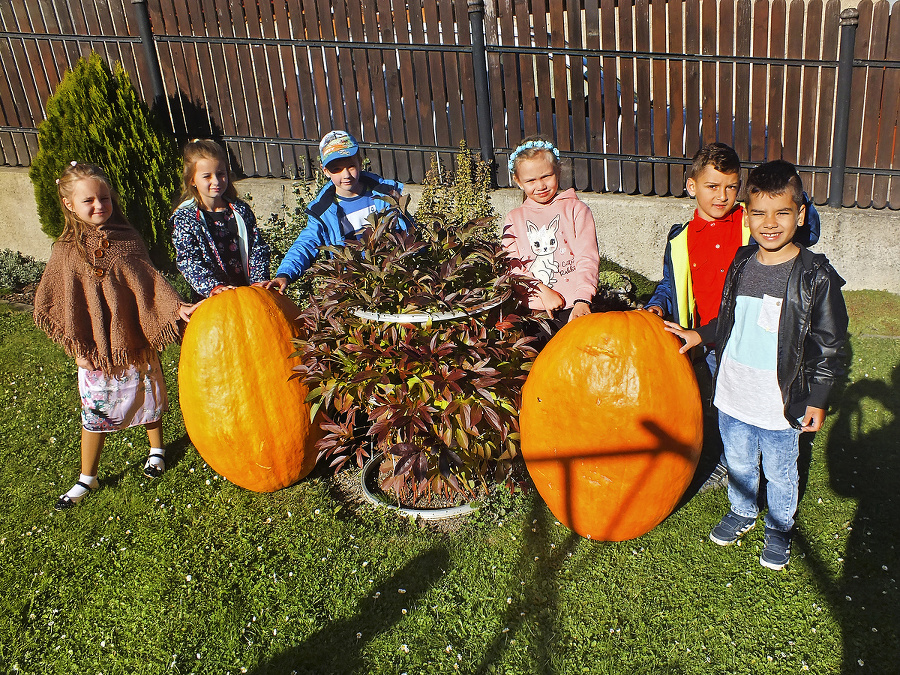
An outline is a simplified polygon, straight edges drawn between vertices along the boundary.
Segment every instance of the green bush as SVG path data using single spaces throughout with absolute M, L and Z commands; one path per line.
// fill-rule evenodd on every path
M 156 265 L 169 269 L 174 258 L 170 240 L 165 231 L 165 224 L 179 189 L 181 159 L 174 138 L 163 130 L 140 99 L 122 66 L 117 62 L 112 71 L 99 55 L 95 53 L 86 59 L 80 59 L 66 75 L 48 101 L 46 119 L 38 127 L 40 149 L 31 166 L 30 177 L 34 185 L 38 211 L 44 232 L 55 239 L 62 233 L 63 219 L 58 200 L 56 181 L 69 161 L 93 163 L 104 169 L 120 197 L 124 213 L 144 238 Z
M 451 228 L 473 221 L 484 219 L 496 220 L 497 215 L 490 200 L 491 184 L 490 165 L 481 159 L 473 156 L 463 140 L 460 144 L 460 150 L 455 159 L 456 169 L 448 169 L 441 164 L 436 155 L 432 159 L 431 166 L 426 174 L 422 195 L 415 214 L 415 219 L 420 222 L 437 218 Z
M 38 282 L 46 264 L 34 258 L 9 249 L 3 249 L 0 253 L 0 288 L 13 289 L 21 288 L 29 284 Z

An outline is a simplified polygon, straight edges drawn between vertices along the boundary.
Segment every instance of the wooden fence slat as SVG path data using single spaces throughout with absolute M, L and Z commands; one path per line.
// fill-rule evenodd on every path
M 602 60 L 598 57 L 587 56 L 586 60 L 587 64 L 587 84 L 588 112 L 590 123 L 587 139 L 587 150 L 592 153 L 605 153 L 604 139 L 605 123 L 603 111 L 604 99 L 604 80 Z M 601 48 L 601 37 L 602 29 L 600 3 L 599 1 L 585 3 L 584 43 L 586 49 L 597 50 Z M 591 190 L 600 192 L 610 189 L 606 182 L 605 161 L 592 158 L 588 164 Z M 608 73 L 615 81 L 614 72 Z M 618 183 L 618 174 L 615 181 Z
M 900 168 L 900 154 L 891 142 L 899 136 L 898 129 L 900 125 L 900 69 L 891 68 L 886 70 L 884 77 L 881 116 L 875 162 L 875 168 Z M 894 3 L 890 19 L 890 25 L 885 56 L 887 61 L 900 62 L 900 3 Z M 872 207 L 877 208 L 889 207 L 896 209 L 900 208 L 900 194 L 893 195 L 890 200 L 888 196 L 891 179 L 886 176 L 876 176 L 874 180 Z M 899 194 L 900 192 L 900 178 L 894 178 L 893 183 Z
M 867 69 L 854 67 L 851 89 L 851 102 L 848 126 L 846 166 L 859 166 L 860 150 L 862 143 L 862 124 L 866 91 L 866 79 Z M 873 25 L 873 3 L 869 0 L 861 0 L 858 5 L 859 15 L 859 22 L 856 33 L 854 55 L 854 59 L 867 59 Z M 845 172 L 842 202 L 843 206 L 854 206 L 857 201 L 858 174 Z
M 554 53 L 551 58 L 551 80 L 557 147 L 563 151 L 572 150 L 569 104 L 571 97 L 568 84 L 568 78 L 567 57 L 561 53 Z M 564 25 L 562 0 L 549 0 L 548 5 L 550 23 L 547 25 L 550 47 L 555 50 L 566 48 L 566 30 Z M 581 79 L 581 69 L 580 64 L 577 71 L 577 77 Z M 573 71 L 572 75 L 574 80 L 576 73 Z
M 360 119 L 357 128 L 359 133 L 358 140 L 369 142 L 376 140 L 377 136 L 372 87 L 369 76 L 370 69 L 368 52 L 364 49 L 353 49 L 351 53 L 352 60 L 353 76 L 358 93 Z M 358 3 L 347 2 L 343 5 L 349 28 L 349 39 L 352 44 L 365 43 L 365 38 L 362 11 Z M 377 153 L 366 153 L 372 162 L 379 158 Z
M 347 130 L 347 120 L 345 112 L 345 106 L 344 93 L 341 86 L 341 71 L 337 54 L 335 49 L 331 47 L 324 47 L 323 51 L 325 69 L 327 74 L 327 87 L 332 126 L 336 129 Z M 313 27 L 311 20 L 315 15 L 308 16 L 307 27 L 313 39 L 334 40 L 331 4 L 328 0 L 317 0 L 317 7 L 318 19 Z
M 627 57 L 620 58 L 621 116 L 621 137 L 620 144 L 622 154 L 634 154 L 638 152 L 635 121 L 637 99 L 635 92 L 634 75 L 636 66 L 635 59 Z M 631 3 L 621 2 L 616 4 L 619 23 L 619 41 L 621 51 L 632 51 L 634 47 L 634 32 L 633 9 Z M 637 162 L 623 162 L 621 167 L 623 192 L 634 195 L 638 190 L 638 181 Z M 699 0 L 688 0 L 688 2 L 696 2 Z
M 754 64 L 751 69 L 751 141 L 750 156 L 746 159 L 754 163 L 760 163 L 766 161 L 766 124 L 768 69 L 766 65 Z M 769 0 L 755 0 L 753 10 L 753 22 L 752 55 L 758 58 L 768 57 Z
M 435 146 L 436 142 L 433 120 L 432 98 L 431 85 L 429 77 L 427 54 L 423 51 L 415 51 L 412 56 L 413 78 L 410 84 L 414 92 L 416 103 L 416 107 L 414 111 L 418 118 L 417 141 L 423 145 Z M 411 42 L 415 44 L 421 44 L 425 43 L 424 20 L 424 14 L 421 0 L 410 0 L 409 21 Z M 430 167 L 430 153 L 418 152 L 413 154 L 415 160 L 412 164 L 414 182 L 423 183 L 426 172 Z
M 30 70 L 27 63 L 27 56 L 21 40 L 12 39 L 0 40 L 0 61 L 4 64 L 13 105 L 13 110 L 22 127 L 35 127 L 43 117 L 40 101 L 33 83 L 28 81 Z M 17 155 L 28 163 L 37 152 L 37 139 L 31 134 L 23 134 L 16 143 Z M 17 23 L 12 6 L 6 3 L 0 3 L 0 24 L 5 32 L 16 32 Z
M 657 157 L 670 155 L 669 139 L 672 137 L 669 131 L 670 119 L 669 98 L 667 93 L 668 83 L 668 63 L 666 59 L 654 58 L 651 64 L 653 106 L 652 139 L 651 153 Z M 667 35 L 668 31 L 666 15 L 667 3 L 662 0 L 656 0 L 650 5 L 651 50 L 656 53 L 667 53 Z M 652 164 L 654 193 L 665 196 L 669 190 L 669 176 L 668 165 L 664 163 Z
M 536 88 L 538 103 L 537 119 L 538 123 L 538 133 L 556 142 L 553 121 L 554 114 L 551 87 L 552 70 L 550 57 L 544 54 L 535 56 L 537 77 Z M 536 47 L 545 48 L 549 47 L 548 30 L 546 19 L 547 13 L 546 0 L 533 0 L 532 11 L 532 18 L 534 25 L 532 37 L 532 45 Z
M 61 7 L 51 0 L 39 0 L 47 29 L 49 33 L 71 34 L 75 32 L 71 17 L 65 5 Z M 56 65 L 61 79 L 64 75 L 65 71 L 70 69 L 79 56 L 78 45 L 71 41 L 61 41 L 54 41 L 54 51 L 57 56 Z
M 333 110 L 329 98 L 329 87 L 328 78 L 334 76 L 326 71 L 326 62 L 321 48 L 315 47 L 310 47 L 301 51 L 309 60 L 308 70 L 312 88 L 314 105 L 311 110 L 314 114 L 317 130 L 315 136 L 317 140 L 333 129 L 339 129 L 343 127 L 338 121 L 343 122 L 342 101 L 340 105 L 341 110 Z M 320 36 L 320 30 L 318 24 L 318 13 L 315 0 L 303 0 L 303 7 L 298 20 L 303 22 L 302 39 L 317 40 Z M 377 26 L 375 22 L 375 15 L 373 10 L 371 28 L 376 37 L 373 41 L 377 42 Z M 377 73 L 379 83 L 383 81 L 383 76 L 380 67 Z M 368 34 L 366 40 L 373 39 Z
M 292 114 L 292 123 L 295 129 L 299 126 L 299 133 L 295 132 L 295 136 L 317 142 L 321 137 L 316 108 L 316 102 L 311 73 L 309 47 L 298 45 L 291 48 L 291 58 L 288 62 L 293 62 L 292 72 L 298 88 L 300 109 L 296 116 Z M 307 39 L 301 8 L 295 5 L 289 8 L 290 34 L 293 40 Z M 309 172 L 304 174 L 307 178 L 312 178 L 318 158 L 317 147 L 303 145 L 294 152 L 305 160 L 305 168 L 309 167 Z M 351 36 L 354 42 L 363 42 L 361 20 L 358 14 L 351 21 Z M 353 35 L 354 22 L 358 23 L 360 33 Z M 368 84 L 368 75 L 358 73 L 357 78 L 363 77 Z M 357 12 L 361 11 L 358 3 L 354 6 Z M 374 113 L 370 117 L 374 125 Z
M 504 101 L 500 54 L 489 51 L 486 56 L 489 94 L 491 105 L 490 111 L 496 163 L 495 180 L 498 187 L 505 187 L 509 185 L 508 173 L 506 169 L 508 155 L 500 150 L 509 146 L 504 122 L 512 115 Z M 488 48 L 497 47 L 501 44 L 501 21 L 508 20 L 510 15 L 502 5 L 502 0 L 486 0 L 484 7 L 485 43 Z
M 36 46 L 40 56 L 37 63 L 33 62 L 29 65 L 35 68 L 40 68 L 45 78 L 48 89 L 48 96 L 43 99 L 45 106 L 47 98 L 54 92 L 60 81 L 61 77 L 56 60 L 57 55 L 54 49 L 55 41 L 47 40 L 38 40 Z M 48 35 L 58 31 L 49 28 L 44 14 L 45 8 L 39 0 L 32 0 L 25 10 L 31 32 Z M 51 26 L 55 23 L 55 17 L 50 16 Z
M 239 96 L 245 100 L 247 125 L 249 129 L 248 136 L 258 137 L 264 134 L 259 97 L 254 94 L 255 88 L 253 83 L 257 72 L 256 56 L 257 48 L 246 44 L 236 45 L 237 73 L 229 79 L 233 95 Z M 226 4 L 231 15 L 230 23 L 223 26 L 226 32 L 230 32 L 232 37 L 246 39 L 250 37 L 247 24 L 248 20 L 244 12 L 246 4 L 240 0 L 231 0 Z M 243 171 L 245 175 L 266 175 L 268 171 L 268 161 L 265 145 L 251 141 L 243 144 L 242 156 L 251 160 L 249 167 L 251 172 Z
M 460 79 L 459 58 L 456 53 L 451 52 L 444 54 L 443 60 L 449 110 L 451 139 L 454 146 L 461 140 L 466 138 L 465 125 L 460 94 L 463 90 Z M 457 45 L 457 30 L 453 8 L 453 0 L 440 0 L 439 10 L 442 44 Z
M 213 136 L 217 125 L 215 120 L 221 120 L 225 117 L 220 102 L 222 98 L 219 92 L 219 84 L 217 76 L 223 71 L 214 70 L 209 46 L 201 43 L 194 43 L 191 55 L 197 60 L 192 64 L 187 64 L 189 70 L 196 72 L 200 82 L 193 82 L 192 87 L 199 84 L 200 90 L 195 94 L 191 93 L 188 100 L 193 119 L 190 125 L 196 125 L 195 130 L 188 133 L 192 136 Z M 200 0 L 188 0 L 182 6 L 187 11 L 179 16 L 182 36 L 188 27 L 191 35 L 198 36 L 210 35 L 209 26 L 210 21 L 215 22 L 215 16 L 205 17 Z M 194 113 L 193 107 L 203 108 Z M 213 31 L 213 36 L 217 31 L 217 25 Z M 184 128 L 188 128 L 188 119 Z
M 603 149 L 608 154 L 621 154 L 619 123 L 621 110 L 624 131 L 625 100 L 618 84 L 620 80 L 620 64 L 625 62 L 612 56 L 604 56 L 601 62 L 602 99 L 603 107 Z M 604 50 L 610 51 L 619 47 L 616 33 L 617 15 L 617 0 L 600 0 L 601 45 Z M 623 189 L 623 163 L 617 160 L 606 160 L 604 164 L 606 184 L 606 189 L 615 192 Z
M 684 66 L 685 76 L 685 140 L 686 156 L 692 157 L 701 148 L 700 123 L 701 109 L 700 86 L 700 64 L 694 61 L 689 61 Z M 700 54 L 700 33 L 701 17 L 699 0 L 685 0 L 685 53 L 690 54 Z
M 287 94 L 283 76 L 283 65 L 280 60 L 280 49 L 274 45 L 267 45 L 262 52 L 264 56 L 264 86 L 261 92 L 264 121 L 267 136 L 277 138 L 289 138 L 288 126 Z M 295 171 L 293 157 L 289 145 L 278 143 L 268 143 L 267 150 L 270 176 L 293 175 Z M 258 11 L 256 37 L 274 39 L 280 37 L 272 5 L 269 1 L 258 4 Z
M 798 164 L 803 165 L 812 165 L 815 160 L 815 145 L 817 117 L 813 112 L 816 108 L 816 104 L 821 68 L 806 65 L 802 70 L 802 87 L 800 113 L 800 140 L 798 150 Z M 821 47 L 820 39 L 822 32 L 822 0 L 811 0 L 806 7 L 805 28 L 804 59 L 815 60 L 820 59 Z M 814 172 L 807 172 L 799 172 L 804 186 L 808 192 L 812 192 Z
M 831 154 L 832 137 L 831 133 L 834 117 L 836 67 L 822 68 L 820 76 L 818 112 L 818 128 L 828 130 L 817 134 L 815 165 L 822 166 L 830 166 L 832 161 Z M 825 18 L 822 36 L 822 60 L 832 61 L 837 60 L 839 40 L 839 26 L 840 0 L 827 0 L 824 13 Z M 827 203 L 830 177 L 827 172 L 817 172 L 814 178 L 812 192 L 816 204 L 823 204 Z
M 638 58 L 636 63 L 637 125 L 637 146 L 638 154 L 644 156 L 652 155 L 652 110 L 650 86 L 650 61 L 646 58 Z M 649 0 L 634 0 L 634 30 L 636 51 L 647 53 L 650 49 L 650 31 Z M 646 195 L 653 193 L 653 165 L 648 162 L 638 162 L 638 175 L 639 191 Z
M 152 86 L 145 65 L 140 43 L 123 42 L 119 44 L 119 51 L 121 63 L 128 74 L 134 87 L 143 100 L 149 103 L 153 102 L 153 95 Z M 136 23 L 133 32 L 123 0 L 109 0 L 109 11 L 112 29 L 107 31 L 110 35 L 125 36 L 139 35 Z M 129 0 L 127 9 L 131 10 L 132 6 Z
M 496 148 L 509 148 L 521 138 L 520 105 L 517 88 L 508 89 L 504 84 L 504 77 L 515 81 L 517 69 L 515 56 L 493 52 L 489 52 L 487 56 L 493 139 Z M 514 13 L 511 0 L 489 0 L 485 6 L 486 45 L 500 47 L 513 43 L 513 31 Z M 495 176 L 498 187 L 505 187 L 513 185 L 507 169 L 509 154 L 499 150 L 495 156 L 497 168 Z
M 180 80 L 187 68 L 182 45 L 176 42 L 167 41 L 156 45 L 165 87 L 169 112 L 175 129 L 188 128 L 187 120 L 190 116 L 190 108 L 185 109 L 185 104 L 191 100 L 182 90 Z M 179 36 L 179 31 L 172 0 L 160 0 L 148 4 L 154 33 L 169 36 Z
M 751 69 L 749 64 L 736 64 L 734 68 L 735 95 L 734 104 L 734 126 L 733 147 L 742 160 L 750 160 L 750 111 Z M 737 7 L 735 25 L 735 54 L 739 56 L 749 56 L 751 52 L 752 18 L 752 9 L 751 0 L 737 0 Z
M 523 138 L 538 134 L 539 130 L 538 119 L 539 102 L 537 96 L 540 89 L 537 82 L 537 62 L 535 56 L 522 54 L 517 60 L 515 55 L 510 55 L 506 63 L 510 64 L 509 72 L 504 72 L 508 99 L 516 102 L 515 109 L 519 108 L 518 97 L 521 96 L 522 122 L 515 121 L 515 134 L 510 134 L 510 147 L 513 148 L 519 144 Z M 532 47 L 530 17 L 525 3 L 515 1 L 515 18 L 517 39 L 513 39 L 512 27 L 510 27 L 508 45 Z M 520 92 L 517 82 L 520 78 L 522 83 Z
M 866 93 L 862 119 L 860 153 L 858 166 L 863 167 L 875 166 L 879 126 L 883 104 L 885 68 L 869 67 L 866 71 L 865 85 Z M 888 38 L 887 31 L 888 27 L 890 7 L 887 0 L 878 0 L 873 6 L 872 34 L 869 45 L 868 60 L 884 60 Z M 872 202 L 873 174 L 861 173 L 858 178 L 856 202 L 859 207 L 870 207 Z
M 252 44 L 244 51 L 248 53 L 254 75 L 245 80 L 245 95 L 255 102 L 251 109 L 251 127 L 254 131 L 253 135 L 264 137 L 274 136 L 271 83 L 268 75 L 266 61 L 266 47 L 258 44 Z M 251 38 L 262 37 L 258 2 L 241 2 L 244 13 L 244 21 L 237 25 L 242 37 Z M 269 146 L 262 142 L 253 142 L 254 154 L 256 161 L 256 175 L 272 175 L 272 170 L 269 155 Z M 252 83 L 254 78 L 256 82 L 255 95 Z M 280 174 L 280 158 L 277 162 Z M 233 15 L 236 8 L 233 4 Z
M 448 97 L 452 98 L 454 92 L 447 90 L 444 74 L 444 54 L 437 51 L 430 51 L 428 55 L 430 84 L 433 98 L 436 145 L 444 147 L 453 147 L 450 125 Z M 433 45 L 441 43 L 440 31 L 439 10 L 437 3 L 432 0 L 423 0 L 423 7 L 425 15 L 424 26 L 427 42 Z M 438 161 L 445 163 L 452 161 L 452 155 L 448 153 L 438 154 Z
M 456 35 L 456 45 L 467 48 L 457 58 L 461 88 L 460 87 L 461 108 L 463 119 L 463 137 L 470 148 L 480 147 L 480 141 L 478 133 L 478 125 L 475 102 L 477 96 L 474 85 L 473 59 L 471 52 L 471 31 L 468 14 L 467 3 L 453 2 L 453 6 L 457 28 Z
M 402 112 L 404 121 L 405 143 L 419 147 L 423 143 L 420 128 L 419 108 L 417 103 L 418 95 L 412 51 L 402 50 L 398 53 L 399 63 L 399 80 L 403 104 Z M 409 45 L 412 29 L 410 13 L 414 11 L 414 3 L 410 3 L 405 0 L 393 0 L 393 10 L 396 42 Z M 412 151 L 406 154 L 409 170 L 408 176 L 405 180 L 421 183 L 424 178 L 425 168 L 422 151 Z M 423 94 L 428 94 L 426 89 Z
M 798 162 L 799 151 L 798 149 L 801 130 L 801 112 L 800 108 L 801 94 L 801 80 L 802 70 L 800 66 L 785 66 L 784 89 L 782 148 L 782 158 L 795 164 Z M 803 0 L 791 0 L 785 33 L 786 39 L 786 56 L 791 59 L 802 59 L 803 45 L 802 39 L 805 8 Z
M 717 140 L 734 148 L 734 120 L 733 99 L 737 84 L 733 77 L 734 67 L 732 63 L 725 60 L 719 64 L 717 119 Z M 726 0 L 719 5 L 719 44 L 718 53 L 724 56 L 734 55 L 735 27 L 735 13 L 736 9 L 734 0 Z
M 390 143 L 401 144 L 405 142 L 402 95 L 400 83 L 400 76 L 397 51 L 383 50 L 384 74 L 388 104 Z M 393 27 L 396 19 L 393 15 L 390 0 L 378 0 L 379 30 L 382 42 L 396 42 Z M 407 152 L 393 150 L 392 154 L 395 167 L 389 177 L 396 177 L 402 180 L 408 180 L 409 172 L 409 160 Z
M 768 103 L 766 116 L 767 126 L 767 160 L 781 159 L 783 155 L 782 138 L 782 129 L 784 114 L 784 65 L 770 65 L 769 70 L 769 84 Z M 773 58 L 783 59 L 785 55 L 786 9 L 785 0 L 773 0 L 770 9 L 770 38 L 769 55 Z
M 277 48 L 280 65 L 277 70 L 282 74 L 284 91 L 283 113 L 285 117 L 279 129 L 280 136 L 301 140 L 305 139 L 302 123 L 302 109 L 296 72 L 298 65 L 294 59 L 295 52 L 289 45 L 283 45 Z M 292 179 L 308 175 L 307 155 L 302 145 L 283 144 L 281 148 L 285 174 Z M 289 39 L 292 35 L 291 21 L 287 11 L 287 3 L 273 3 L 275 28 L 277 36 L 282 39 Z M 339 3 L 335 8 L 344 6 Z
M 370 52 L 368 56 L 369 74 L 375 107 L 376 121 L 376 142 L 391 142 L 388 100 L 385 77 L 385 60 L 383 50 L 377 52 Z M 368 0 L 363 3 L 364 13 L 364 29 L 367 42 L 376 43 L 380 42 L 378 24 L 377 8 L 374 0 Z M 373 170 L 381 175 L 392 176 L 396 174 L 393 153 L 383 150 L 379 150 L 376 163 L 372 153 L 366 153 L 373 163 Z
M 12 91 L 8 81 L 9 71 L 5 70 L 4 75 L 0 80 L 0 123 L 4 126 L 15 127 L 26 126 L 21 123 L 17 114 Z M 27 165 L 29 162 L 26 151 L 24 158 L 20 153 L 17 147 L 16 139 L 20 134 L 1 132 L 0 137 L 0 150 L 2 150 L 4 164 L 11 165 Z M 6 40 L 0 40 L 0 61 L 7 63 L 12 61 L 6 61 L 8 51 L 8 44 Z
M 703 62 L 700 67 L 701 73 L 701 142 L 703 145 L 717 141 L 716 118 L 717 81 L 716 72 L 716 64 L 712 62 Z M 701 45 L 701 53 L 705 56 L 715 55 L 717 51 L 718 21 L 716 2 L 708 0 L 701 3 L 701 27 L 700 31 Z
M 589 117 L 586 102 L 586 88 L 584 62 L 582 56 L 573 56 L 568 58 L 571 75 L 571 89 L 572 149 L 578 152 L 586 152 L 590 150 L 588 126 L 600 122 Z M 583 37 L 582 14 L 576 2 L 569 2 L 564 16 L 560 7 L 560 17 L 565 16 L 564 22 L 568 27 L 569 42 L 571 46 L 581 49 L 585 46 Z M 575 184 L 578 189 L 589 189 L 591 182 L 589 161 L 577 158 L 574 162 L 574 172 Z M 590 4 L 598 5 L 596 0 Z
M 671 58 L 668 62 L 670 120 L 669 121 L 669 154 L 673 157 L 685 157 L 687 150 L 684 146 L 685 103 L 683 94 L 684 80 L 684 61 Z M 668 14 L 669 38 L 668 52 L 677 54 L 684 52 L 683 29 L 683 7 L 682 3 L 668 2 L 666 5 Z M 683 196 L 685 188 L 685 174 L 684 165 L 672 163 L 669 167 L 669 193 L 673 196 Z

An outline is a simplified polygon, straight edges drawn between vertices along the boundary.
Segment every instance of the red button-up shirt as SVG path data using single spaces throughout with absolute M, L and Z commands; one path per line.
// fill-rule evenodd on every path
M 739 204 L 724 218 L 710 222 L 701 218 L 696 211 L 688 227 L 688 258 L 690 263 L 693 292 L 699 317 L 699 325 L 705 325 L 717 317 L 724 287 L 726 274 L 735 254 L 742 244 L 742 233 L 743 209 Z

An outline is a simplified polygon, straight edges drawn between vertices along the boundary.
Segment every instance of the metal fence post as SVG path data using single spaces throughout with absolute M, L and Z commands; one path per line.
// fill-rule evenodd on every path
M 491 110 L 488 81 L 485 42 L 484 13 L 484 0 L 468 0 L 468 11 L 470 26 L 474 79 L 476 98 L 475 103 L 477 118 L 479 142 L 481 147 L 481 156 L 483 160 L 493 165 L 494 159 L 494 149 L 491 116 Z
M 828 206 L 837 207 L 842 206 L 847 153 L 852 80 L 856 30 L 859 22 L 859 12 L 855 7 L 842 10 L 840 23 L 841 29 L 839 61 L 837 76 L 836 105 L 832 147 L 832 157 L 829 187 Z
M 145 57 L 150 77 L 154 96 L 151 108 L 158 110 L 164 106 L 165 94 L 158 57 L 156 51 L 150 20 L 149 11 L 146 0 L 131 0 L 131 4 L 135 6 L 136 16 Z

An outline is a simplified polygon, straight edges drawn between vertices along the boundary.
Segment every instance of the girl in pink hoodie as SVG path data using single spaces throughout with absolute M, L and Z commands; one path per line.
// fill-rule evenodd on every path
M 550 333 L 545 336 L 547 340 L 566 323 L 591 312 L 591 301 L 595 293 L 598 279 L 599 254 L 594 220 L 590 208 L 577 198 L 574 188 L 559 193 L 560 162 L 558 149 L 549 141 L 539 138 L 531 138 L 522 142 L 509 157 L 509 169 L 516 183 L 525 193 L 524 203 L 507 215 L 503 232 L 503 244 L 512 259 L 514 268 L 537 281 L 528 298 L 528 305 L 534 314 L 544 313 L 549 320 Z

